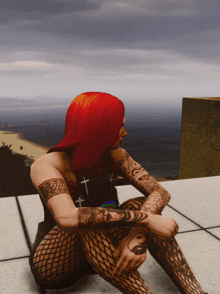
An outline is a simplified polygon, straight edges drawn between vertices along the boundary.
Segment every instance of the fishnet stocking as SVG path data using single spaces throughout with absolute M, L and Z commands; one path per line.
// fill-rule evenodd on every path
M 200 294 L 204 293 L 192 272 L 178 244 L 175 239 L 168 240 L 164 240 L 155 236 L 156 235 L 149 234 L 150 237 L 148 243 L 148 247 L 149 251 L 166 272 L 172 280 L 181 293 L 188 294 Z
M 45 288 L 64 288 L 76 282 L 83 273 L 82 268 L 85 263 L 84 253 L 82 253 L 81 242 L 87 259 L 100 276 L 124 293 L 132 294 L 137 293 L 143 294 L 144 293 L 153 294 L 141 277 L 138 271 L 133 271 L 124 275 L 119 278 L 110 276 L 115 266 L 114 256 L 115 248 L 120 240 L 121 240 L 129 233 L 129 229 L 117 228 L 110 230 L 84 230 L 79 236 L 75 234 L 64 231 L 56 226 L 44 237 L 33 256 L 33 263 L 36 270 L 36 275 L 40 276 L 39 280 L 41 279 Z M 196 280 L 190 268 L 175 239 L 171 240 L 164 240 L 159 238 L 152 234 L 148 234 L 148 238 L 149 250 L 152 255 L 164 269 L 173 281 L 182 294 L 199 294 L 204 293 Z M 124 202 L 119 209 L 139 210 L 147 198 L 140 197 Z
M 127 294 L 141 294 L 145 293 L 152 294 L 151 290 L 148 287 L 138 272 L 139 271 L 133 271 L 123 275 L 118 278 L 116 277 L 112 277 L 112 273 L 115 267 L 115 262 L 114 258 L 115 248 L 110 238 L 105 230 L 88 230 L 80 234 L 83 241 L 84 247 L 84 251 L 88 260 L 89 260 L 94 269 L 98 272 L 99 275 L 122 292 Z
M 178 244 L 175 239 L 169 240 L 165 240 L 160 238 L 150 233 L 148 235 L 148 249 L 151 254 L 155 259 L 162 267 L 169 276 L 181 293 L 188 294 L 200 294 L 204 293 L 191 270 Z M 140 210 L 143 204 L 147 199 L 143 197 L 139 197 L 127 201 L 123 203 L 123 209 Z
M 56 288 L 60 284 L 61 287 L 65 287 L 65 286 L 70 284 L 74 284 L 74 275 L 80 270 L 82 263 L 79 245 L 79 237 L 75 234 L 64 231 L 56 226 L 55 226 L 43 239 L 35 252 L 33 256 L 33 263 L 38 272 L 42 277 L 48 281 L 48 287 L 55 285 Z

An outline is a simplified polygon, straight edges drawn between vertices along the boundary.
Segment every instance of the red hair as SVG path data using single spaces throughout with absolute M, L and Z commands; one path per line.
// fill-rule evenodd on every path
M 117 98 L 107 93 L 95 92 L 88 92 L 79 95 L 73 100 L 68 109 L 66 116 L 66 120 L 65 135 L 62 141 L 57 145 L 49 150 L 48 152 L 59 151 L 72 151 L 71 164 L 71 168 L 73 172 L 82 172 L 86 174 L 97 172 L 100 166 L 104 156 L 119 139 L 119 133 L 124 117 L 124 104 Z

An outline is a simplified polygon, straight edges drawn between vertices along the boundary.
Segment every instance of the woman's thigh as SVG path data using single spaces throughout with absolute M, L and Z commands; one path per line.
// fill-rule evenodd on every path
M 47 288 L 56 289 L 68 287 L 76 283 L 80 277 L 83 273 L 83 269 L 86 264 L 85 258 L 81 248 L 80 240 L 78 235 L 73 233 L 67 232 L 61 229 L 56 225 L 43 239 L 38 246 L 36 250 L 32 254 L 30 261 L 31 268 L 37 284 L 43 288 Z

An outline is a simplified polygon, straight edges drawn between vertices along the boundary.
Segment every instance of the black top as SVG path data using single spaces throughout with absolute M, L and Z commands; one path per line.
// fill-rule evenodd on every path
M 76 194 L 78 196 L 73 198 L 76 207 L 95 207 L 114 208 L 118 208 L 118 202 L 117 191 L 114 184 L 113 174 L 106 171 L 102 172 L 102 175 L 99 175 L 92 178 L 85 177 L 81 175 L 76 175 L 77 184 L 76 185 Z
M 82 175 L 76 175 L 76 189 L 73 200 L 76 207 L 92 207 L 115 208 L 117 209 L 119 205 L 117 191 L 114 185 L 113 175 L 109 167 L 105 166 L 102 169 L 102 174 L 94 177 L 85 177 Z M 44 211 L 44 223 L 49 231 L 51 229 L 56 225 L 56 223 L 52 214 L 40 196 L 43 205 Z

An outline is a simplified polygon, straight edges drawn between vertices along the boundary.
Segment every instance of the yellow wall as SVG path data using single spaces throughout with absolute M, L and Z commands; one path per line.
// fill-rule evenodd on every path
M 179 177 L 180 179 L 201 177 L 220 175 L 220 97 L 216 98 L 183 98 L 182 115 L 181 145 L 180 156 Z

